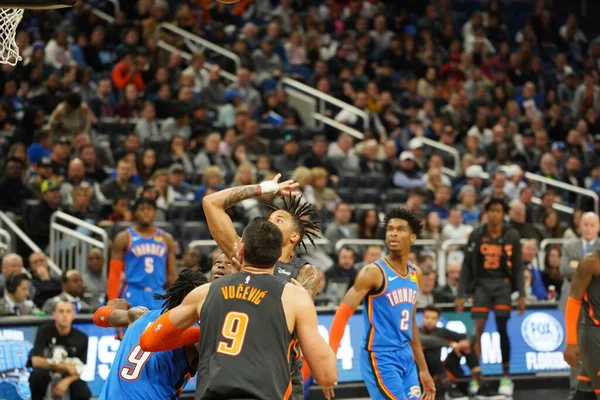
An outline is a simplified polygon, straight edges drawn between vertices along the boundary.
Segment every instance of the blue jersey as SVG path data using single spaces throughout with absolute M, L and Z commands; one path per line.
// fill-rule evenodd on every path
M 177 397 L 183 387 L 194 372 L 188 364 L 183 348 L 162 352 L 155 353 L 142 351 L 139 345 L 139 339 L 144 330 L 161 315 L 161 310 L 152 310 L 143 315 L 127 329 L 116 354 L 111 368 L 98 400 L 109 400 L 122 399 L 126 400 L 137 399 L 143 400 L 154 399 L 172 399 Z
M 143 236 L 138 233 L 132 228 L 128 228 L 129 238 L 129 247 L 124 257 L 125 271 L 125 284 L 154 289 L 161 289 L 165 283 L 166 279 L 166 271 L 167 249 L 164 236 L 160 228 L 159 228 L 154 236 L 150 237 Z
M 363 341 L 364 348 L 369 351 L 394 351 L 404 348 L 412 339 L 412 329 L 413 315 L 417 299 L 418 287 L 417 273 L 409 262 L 408 267 L 408 274 L 404 277 L 395 272 L 383 257 L 375 262 L 382 270 L 384 282 L 380 290 L 368 294 L 363 301 L 363 315 L 364 325 L 367 329 Z

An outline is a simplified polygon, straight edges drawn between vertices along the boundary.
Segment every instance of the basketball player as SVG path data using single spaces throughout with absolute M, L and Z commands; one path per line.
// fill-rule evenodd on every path
M 134 206 L 135 227 L 131 227 L 117 235 L 114 241 L 110 260 L 107 293 L 109 300 L 119 297 L 125 299 L 133 306 L 145 306 L 153 310 L 162 308 L 161 302 L 153 297 L 154 293 L 164 293 L 164 285 L 168 286 L 174 282 L 177 276 L 175 252 L 175 242 L 170 234 L 153 225 L 157 210 L 155 201 L 145 198 L 139 198 Z M 124 279 L 120 289 L 121 275 L 124 271 Z
M 336 354 L 349 319 L 359 304 L 363 301 L 363 318 L 367 332 L 363 340 L 363 349 L 361 353 L 361 372 L 371 398 L 376 399 L 417 399 L 434 400 L 436 388 L 427 367 L 421 345 L 418 327 L 416 323 L 416 299 L 422 276 L 421 270 L 411 265 L 408 259 L 410 248 L 420 234 L 422 227 L 416 216 L 403 209 L 394 209 L 389 212 L 385 219 L 386 243 L 389 255 L 365 266 L 357 275 L 354 285 L 347 292 L 335 315 L 330 331 L 330 345 Z M 419 382 L 419 377 L 423 385 L 423 398 Z M 419 369 L 418 376 L 416 365 Z
M 154 321 L 163 313 L 179 305 L 188 293 L 207 282 L 205 275 L 199 271 L 184 269 L 173 284 L 164 295 L 156 295 L 157 300 L 164 300 L 164 309 L 149 310 L 144 307 L 129 308 L 129 303 L 122 299 L 110 300 L 107 305 L 97 310 L 93 319 L 95 324 L 102 327 L 128 328 L 124 335 L 101 393 L 98 400 L 126 399 L 124 400 L 157 398 L 170 399 L 177 397 L 190 377 L 194 375 L 197 368 L 198 354 L 193 344 L 197 342 L 200 334 L 199 327 L 195 326 L 187 330 L 176 348 L 168 352 L 153 353 L 142 351 L 139 344 L 139 338 L 148 325 Z
M 314 296 L 318 292 L 319 273 L 316 267 L 297 258 L 293 255 L 296 248 L 301 245 L 307 250 L 303 240 L 305 236 L 314 244 L 313 238 L 318 237 L 319 227 L 319 221 L 309 221 L 308 219 L 317 209 L 309 203 L 303 202 L 301 197 L 283 197 L 283 207 L 279 208 L 272 205 L 267 205 L 271 211 L 269 220 L 281 230 L 283 237 L 283 248 L 274 270 L 274 274 L 289 283 L 294 278 L 308 291 Z M 226 210 L 243 200 L 264 195 L 288 194 L 296 188 L 297 184 L 290 180 L 278 184 L 280 173 L 272 180 L 264 181 L 257 185 L 241 186 L 227 189 L 214 193 L 203 198 L 203 208 L 211 234 L 218 245 L 230 258 L 236 257 L 234 246 L 241 241 Z M 299 352 L 294 349 L 295 356 L 291 368 L 293 380 L 293 398 L 304 399 L 304 384 L 301 372 L 302 362 L 298 356 Z
M 182 304 L 159 318 L 141 335 L 140 343 L 144 351 L 162 351 L 172 349 L 174 339 L 179 337 L 199 319 L 202 327 L 200 336 L 198 381 L 195 399 L 249 398 L 269 400 L 291 398 L 292 386 L 289 367 L 292 349 L 297 339 L 305 350 L 304 355 L 316 379 L 330 399 L 331 387 L 337 379 L 336 357 L 319 334 L 316 311 L 311 297 L 303 288 L 287 283 L 272 275 L 275 264 L 281 255 L 283 235 L 276 225 L 262 218 L 257 218 L 249 223 L 244 232 L 240 246 L 241 271 L 198 288 L 188 295 Z
M 475 335 L 474 350 L 478 360 L 481 354 L 481 339 L 490 309 L 494 310 L 497 328 L 500 338 L 503 372 L 498 393 L 493 390 L 487 381 L 480 378 L 481 385 L 478 391 L 478 398 L 490 399 L 501 398 L 512 395 L 514 386 L 509 376 L 510 354 L 510 341 L 507 329 L 507 323 L 511 313 L 511 296 L 514 286 L 519 293 L 517 308 L 521 316 L 525 309 L 525 297 L 523 266 L 521 255 L 520 235 L 514 230 L 503 223 L 507 207 L 501 199 L 492 198 L 486 205 L 487 223 L 475 229 L 469 236 L 459 282 L 458 294 L 455 300 L 456 309 L 459 313 L 464 311 L 464 299 L 467 292 L 475 294 L 471 311 L 475 326 Z
M 567 345 L 564 352 L 564 360 L 575 369 L 581 362 L 582 367 L 576 394 L 574 400 L 600 400 L 600 361 L 598 357 L 600 353 L 600 257 L 596 254 L 589 254 L 580 262 L 573 275 L 570 294 L 568 298 L 565 312 L 566 332 Z M 594 393 L 585 392 L 583 387 L 587 382 L 591 383 Z M 578 338 L 578 322 L 580 323 Z

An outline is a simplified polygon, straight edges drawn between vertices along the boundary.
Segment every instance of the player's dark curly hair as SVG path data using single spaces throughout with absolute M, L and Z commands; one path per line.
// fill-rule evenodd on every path
M 496 198 L 492 197 L 485 206 L 485 210 L 486 212 L 490 210 L 493 205 L 497 204 L 501 205 L 503 209 L 505 214 L 507 213 L 509 209 L 508 206 L 505 201 L 499 198 Z
M 300 235 L 300 239 L 297 245 L 302 245 L 305 251 L 307 251 L 306 245 L 304 242 L 304 237 L 306 236 L 313 246 L 316 247 L 314 239 L 318 239 L 321 225 L 321 222 L 317 220 L 314 221 L 308 220 L 317 210 L 315 206 L 308 202 L 302 202 L 302 196 L 287 198 L 282 196 L 283 208 L 269 203 L 263 204 L 272 212 L 270 213 L 280 210 L 286 211 L 288 213 L 293 217 L 296 228 Z
M 186 296 L 194 289 L 208 282 L 207 277 L 199 270 L 194 271 L 186 268 L 180 272 L 175 282 L 168 288 L 164 294 L 154 294 L 154 299 L 164 301 L 163 308 L 163 313 L 180 305 Z
M 409 211 L 403 208 L 394 208 L 387 213 L 385 218 L 384 227 L 386 231 L 388 224 L 392 219 L 399 219 L 407 221 L 411 229 L 412 233 L 416 235 L 417 237 L 420 236 L 423 227 L 421 222 L 418 217 Z

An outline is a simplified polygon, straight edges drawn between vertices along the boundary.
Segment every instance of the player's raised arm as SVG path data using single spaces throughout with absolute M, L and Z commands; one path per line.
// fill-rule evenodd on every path
M 600 258 L 595 254 L 589 254 L 580 261 L 578 266 L 573 274 L 570 293 L 567 302 L 565 313 L 566 337 L 567 345 L 564 352 L 564 358 L 567 363 L 575 368 L 579 363 L 580 358 L 577 333 L 578 324 L 581 308 L 581 302 L 593 278 L 599 273 L 600 267 Z
M 171 285 L 177 278 L 176 254 L 176 250 L 175 241 L 171 235 L 165 232 L 164 235 L 167 248 L 167 258 L 166 262 L 167 276 L 167 287 Z
M 203 198 L 202 202 L 209 229 L 212 236 L 226 256 L 230 259 L 236 255 L 233 246 L 240 241 L 232 222 L 226 210 L 244 200 L 261 196 L 267 194 L 276 194 L 282 192 L 288 192 L 293 190 L 299 186 L 292 181 L 277 183 L 281 175 L 279 174 L 272 180 L 264 181 L 256 185 L 250 185 L 230 188 L 214 193 Z
M 109 301 L 106 305 L 101 307 L 94 313 L 93 320 L 94 324 L 101 327 L 127 328 L 140 317 L 148 311 L 148 308 L 142 306 L 130 308 L 130 303 L 123 299 L 114 299 Z
M 129 235 L 127 231 L 122 231 L 115 237 L 111 252 L 111 258 L 109 264 L 109 271 L 107 283 L 107 298 L 110 300 L 117 298 L 121 282 L 121 275 L 124 269 L 124 255 L 129 244 Z
M 344 333 L 345 327 L 354 312 L 368 293 L 374 290 L 379 290 L 383 285 L 383 273 L 380 268 L 374 262 L 361 269 L 356 278 L 353 286 L 349 289 L 337 310 L 330 329 L 329 345 L 336 354 Z
M 417 305 L 415 304 L 413 313 L 412 314 L 412 341 L 410 342 L 416 363 L 419 369 L 419 375 L 424 391 L 423 396 L 423 400 L 435 400 L 435 395 L 436 391 L 434 382 L 428 370 L 427 363 L 426 363 L 420 338 L 420 331 L 416 321 Z M 421 287 L 422 277 L 422 271 L 418 267 L 414 267 L 417 274 L 418 285 Z
M 303 355 L 310 368 L 312 375 L 319 385 L 325 390 L 332 387 L 338 379 L 335 354 L 319 333 L 317 315 L 313 300 L 305 290 L 292 284 L 288 284 L 284 290 L 283 298 L 286 303 L 293 305 L 295 312 L 295 329 Z
M 180 305 L 163 314 L 152 324 L 143 333 L 140 338 L 140 346 L 143 351 L 167 351 L 197 342 L 199 338 L 199 331 L 195 328 L 191 326 L 199 320 L 200 311 L 210 287 L 210 283 L 198 287 L 188 294 Z

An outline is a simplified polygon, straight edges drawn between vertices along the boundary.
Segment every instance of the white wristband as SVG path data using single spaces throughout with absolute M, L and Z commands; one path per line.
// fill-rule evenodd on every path
M 276 183 L 270 180 L 266 181 L 264 181 L 259 184 L 260 188 L 260 193 L 261 195 L 266 194 L 276 194 L 279 190 L 279 185 Z

